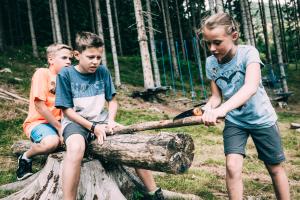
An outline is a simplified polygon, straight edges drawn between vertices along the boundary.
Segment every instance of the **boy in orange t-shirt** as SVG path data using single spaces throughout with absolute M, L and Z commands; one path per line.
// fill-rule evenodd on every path
M 60 119 L 62 114 L 60 109 L 55 108 L 55 96 L 56 76 L 62 68 L 71 64 L 72 52 L 72 48 L 64 44 L 53 44 L 47 47 L 47 60 L 50 68 L 41 68 L 37 69 L 32 78 L 29 109 L 28 115 L 23 125 L 24 132 L 33 142 L 30 149 L 20 156 L 18 160 L 17 179 L 22 180 L 32 175 L 32 163 L 31 158 L 36 155 L 50 153 L 56 149 L 62 140 Z

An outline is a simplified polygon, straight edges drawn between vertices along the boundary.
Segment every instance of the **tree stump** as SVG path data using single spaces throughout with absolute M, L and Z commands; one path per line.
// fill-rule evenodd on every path
M 189 135 L 181 134 L 159 133 L 161 134 L 144 134 L 122 135 L 115 135 L 107 137 L 103 145 L 99 145 L 95 140 L 89 145 L 88 154 L 88 158 L 84 158 L 82 163 L 80 181 L 77 195 L 77 199 L 102 199 L 113 200 L 132 199 L 134 192 L 137 188 L 142 193 L 146 191 L 145 187 L 135 173 L 134 168 L 124 167 L 126 165 L 137 168 L 141 168 L 177 174 L 185 172 L 190 166 L 192 162 L 194 154 L 194 144 L 192 139 Z M 62 178 L 63 160 L 64 152 L 57 152 L 49 155 L 45 167 L 26 185 L 23 184 L 23 188 L 19 186 L 19 191 L 4 198 L 6 200 L 40 200 L 47 199 L 51 200 L 62 199 Z M 166 199 L 200 199 L 196 196 L 177 193 L 163 190 Z M 12 147 L 14 153 L 19 154 L 27 150 L 30 146 L 30 141 L 20 141 L 15 143 Z M 13 188 L 11 183 L 9 188 Z

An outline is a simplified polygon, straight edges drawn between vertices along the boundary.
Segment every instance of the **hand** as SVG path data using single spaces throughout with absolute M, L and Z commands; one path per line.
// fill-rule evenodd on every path
M 118 126 L 120 125 L 113 120 L 109 120 L 107 125 L 106 126 L 106 133 L 110 134 L 108 135 L 113 135 L 114 133 L 113 134 L 113 129 Z
M 209 109 L 205 110 L 205 111 L 202 117 L 203 123 L 207 126 L 215 125 L 219 122 L 218 118 L 222 118 L 226 116 L 226 114 L 227 114 L 225 110 L 220 107 L 216 109 Z
M 57 128 L 59 138 L 60 144 L 61 145 L 65 144 L 64 143 L 64 139 L 62 135 L 63 134 L 62 129 L 60 126 L 59 128 Z
M 104 124 L 98 124 L 95 126 L 94 133 L 96 136 L 99 144 L 103 144 L 103 143 L 106 138 L 106 132 L 105 134 L 106 125 Z

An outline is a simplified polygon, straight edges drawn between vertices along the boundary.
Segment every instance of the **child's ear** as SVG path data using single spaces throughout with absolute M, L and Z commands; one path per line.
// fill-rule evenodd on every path
M 239 36 L 238 32 L 236 31 L 235 30 L 232 34 L 232 38 L 234 41 L 238 40 Z
M 73 51 L 73 55 L 78 61 L 79 59 L 80 52 L 76 50 Z

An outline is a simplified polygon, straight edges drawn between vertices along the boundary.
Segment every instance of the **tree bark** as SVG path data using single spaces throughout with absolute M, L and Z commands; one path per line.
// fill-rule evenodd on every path
M 168 32 L 170 41 L 169 41 L 170 43 L 172 59 L 173 66 L 176 76 L 179 77 L 179 72 L 177 60 L 176 56 L 175 45 L 173 36 L 173 32 L 170 17 L 169 10 L 169 6 L 168 1 L 164 1 L 165 5 L 165 12 Z
M 134 6 L 136 21 L 138 34 L 138 38 L 140 49 L 141 56 L 143 69 L 144 83 L 144 88 L 146 89 L 153 88 L 154 84 L 152 70 L 151 64 L 149 51 L 147 41 L 147 37 L 144 23 L 142 7 L 141 2 L 141 0 L 134 0 Z
M 4 33 L 3 18 L 3 12 L 2 5 L 0 5 L 0 52 L 4 51 Z
M 30 0 L 27 0 L 28 15 L 29 21 L 30 31 L 31 35 L 31 39 L 33 51 L 33 56 L 37 58 L 39 57 L 38 52 L 36 39 L 34 27 L 33 22 L 32 15 L 31 4 Z
M 165 11 L 164 0 L 161 0 L 161 8 L 163 16 L 164 28 L 166 39 L 167 44 L 167 48 L 170 49 L 170 41 L 169 39 L 168 30 L 166 16 Z
M 253 26 L 252 17 L 251 13 L 250 4 L 248 0 L 244 0 L 245 4 L 245 9 L 247 21 L 248 29 L 249 29 L 249 33 L 251 45 L 255 47 L 256 45 L 255 39 L 255 35 Z
M 69 20 L 68 9 L 67 0 L 64 0 L 64 10 L 66 26 L 67 36 L 68 45 L 71 46 L 72 46 L 71 40 L 70 25 Z
M 280 33 L 278 23 L 278 19 L 275 10 L 273 2 L 273 0 L 269 0 L 269 6 L 271 17 L 272 24 L 273 28 L 273 35 L 276 50 L 278 59 L 278 62 L 280 70 L 280 76 L 281 74 L 283 92 L 286 93 L 288 92 L 288 87 L 286 79 L 285 71 L 284 67 L 282 50 L 281 45 Z
M 101 12 L 99 0 L 94 0 L 96 16 L 97 30 L 98 35 L 100 36 L 103 41 L 103 49 L 102 58 L 102 62 L 106 67 L 107 65 L 106 50 L 105 45 L 103 29 L 101 16 Z
M 96 31 L 95 27 L 94 14 L 92 2 L 92 0 L 88 0 L 89 7 L 90 13 L 91 27 L 93 33 L 97 32 Z
M 248 27 L 249 27 L 248 24 L 246 10 L 245 1 L 247 0 L 241 0 L 240 3 L 242 17 L 242 21 L 244 37 L 245 41 L 248 44 L 246 45 L 251 45 L 250 35 Z
M 101 162 L 95 159 L 90 160 L 85 158 L 82 163 L 79 186 L 77 194 L 77 199 L 94 199 L 92 200 L 101 199 L 113 200 L 134 199 L 134 191 L 138 191 L 146 194 L 146 188 L 135 172 L 132 168 L 115 165 L 111 163 Z M 6 197 L 2 200 L 29 199 L 44 199 L 59 200 L 63 198 L 61 177 L 63 166 L 63 153 L 56 153 L 50 155 L 44 168 L 39 172 L 32 176 L 36 176 L 30 184 L 30 182 L 24 187 L 21 190 Z M 202 200 L 198 196 L 190 194 L 183 194 L 165 190 L 162 191 L 166 200 L 178 199 L 189 200 Z M 17 182 L 12 184 L 18 184 Z
M 103 145 L 99 145 L 96 140 L 91 143 L 88 150 L 89 154 L 104 161 L 130 166 L 137 168 L 149 169 L 149 170 L 166 172 L 176 174 L 185 172 L 191 166 L 194 155 L 194 144 L 192 139 L 189 135 L 181 134 L 160 133 L 158 134 L 144 134 L 122 135 L 115 135 L 107 137 Z M 18 141 L 12 147 L 12 149 L 15 154 L 21 154 L 30 148 L 30 141 Z
M 182 119 L 172 120 L 166 120 L 156 121 L 144 122 L 139 124 L 135 124 L 127 126 L 121 127 L 116 127 L 114 130 L 114 134 L 131 134 L 138 131 L 143 131 L 148 130 L 159 129 L 172 128 L 186 126 L 196 125 L 203 124 L 202 119 L 201 117 L 197 116 L 194 116 L 190 117 L 186 117 Z
M 110 37 L 112 52 L 114 66 L 115 84 L 118 88 L 121 84 L 120 75 L 118 59 L 116 47 L 114 32 L 113 24 L 112 19 L 111 11 L 110 0 L 106 0 L 106 4 L 107 10 L 108 19 L 109 29 Z
M 57 2 L 56 0 L 52 0 L 53 12 L 54 20 L 54 24 L 56 32 L 57 40 L 58 43 L 63 43 L 61 32 L 60 26 L 59 15 L 57 6 Z
M 117 33 L 118 42 L 119 52 L 121 56 L 123 56 L 123 52 L 122 45 L 121 36 L 119 28 L 118 14 L 117 11 L 116 0 L 113 0 L 113 4 L 114 12 L 116 27 Z
M 180 39 L 180 43 L 181 47 L 184 60 L 186 60 L 186 58 L 184 46 L 183 37 L 182 30 L 181 19 L 179 13 L 178 0 L 175 0 L 176 12 L 178 24 L 179 33 Z
M 49 0 L 49 8 L 50 14 L 51 26 L 53 39 L 53 43 L 57 43 L 57 37 L 56 35 L 55 24 L 53 10 L 53 5 L 52 0 Z
M 161 86 L 160 75 L 157 58 L 156 55 L 156 51 L 154 35 L 152 19 L 151 5 L 150 1 L 152 0 L 146 0 L 147 13 L 148 23 L 149 33 L 150 43 L 152 59 L 153 69 L 154 69 L 155 85 L 156 87 L 160 87 Z
M 215 0 L 216 6 L 216 11 L 217 13 L 221 12 L 225 12 L 224 11 L 223 1 L 221 0 Z
M 215 3 L 214 0 L 208 0 L 210 12 L 211 14 L 212 15 L 216 13 L 215 9 L 215 5 L 213 4 Z

